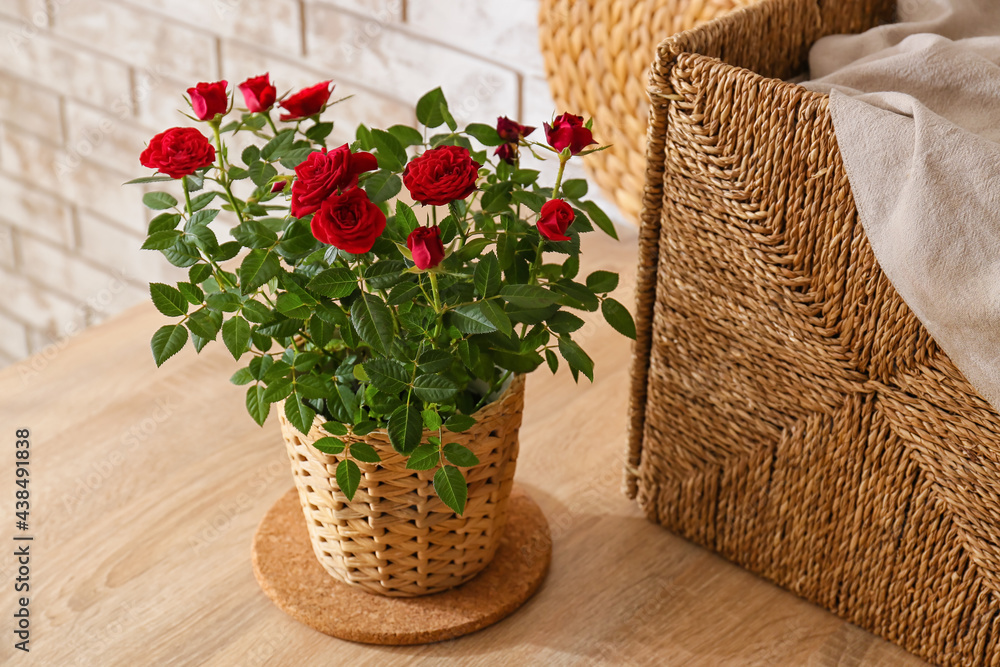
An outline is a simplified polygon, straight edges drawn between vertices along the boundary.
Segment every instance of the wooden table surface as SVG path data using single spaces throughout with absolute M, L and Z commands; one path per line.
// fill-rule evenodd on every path
M 517 478 L 547 513 L 555 541 L 551 572 L 539 593 L 524 608 L 498 625 L 457 640 L 416 647 L 373 647 L 336 640 L 295 622 L 273 606 L 257 586 L 250 565 L 251 536 L 261 516 L 293 483 L 275 419 L 258 428 L 244 410 L 244 390 L 227 382 L 237 365 L 219 343 L 196 356 L 191 347 L 156 370 L 147 343 L 164 318 L 144 304 L 73 338 L 64 346 L 0 372 L 1 495 L 6 505 L 2 536 L 0 615 L 4 617 L 0 662 L 16 665 L 400 665 L 423 664 L 490 665 L 923 665 L 922 661 L 648 522 L 620 490 L 625 443 L 629 342 L 598 321 L 589 322 L 583 345 L 595 357 L 597 382 L 575 386 L 567 371 L 553 377 L 544 367 L 529 378 Z M 31 652 L 13 649 L 14 430 L 31 428 Z M 620 300 L 630 304 L 636 245 L 634 234 L 620 243 L 591 237 L 585 243 L 585 270 L 614 269 L 623 272 Z

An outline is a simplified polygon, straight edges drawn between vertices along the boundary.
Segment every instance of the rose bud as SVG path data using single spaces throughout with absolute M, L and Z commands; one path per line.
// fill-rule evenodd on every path
M 560 153 L 568 147 L 572 155 L 576 155 L 587 146 L 597 143 L 593 138 L 591 131 L 584 126 L 583 118 L 567 113 L 563 113 L 554 120 L 551 126 L 545 122 L 544 127 L 547 140 L 550 146 Z
M 365 152 L 351 153 L 348 144 L 344 145 L 329 152 L 325 149 L 311 153 L 306 160 L 295 168 L 296 177 L 292 186 L 291 214 L 295 217 L 301 218 L 319 209 L 322 202 L 335 192 L 356 186 L 361 173 L 377 169 L 377 159 L 370 153 Z
M 274 104 L 276 97 L 276 87 L 270 82 L 269 73 L 258 76 L 249 78 L 238 86 L 243 96 L 248 111 L 255 113 L 264 112 L 268 111 Z
M 512 165 L 516 163 L 519 156 L 519 151 L 517 143 L 504 143 L 497 148 L 494 153 L 498 158 Z
M 191 102 L 194 115 L 200 120 L 212 120 L 219 114 L 225 114 L 228 110 L 229 103 L 227 89 L 228 82 L 224 80 L 212 83 L 199 83 L 194 87 L 187 89 Z
M 453 201 L 465 198 L 477 189 L 476 182 L 481 165 L 473 160 L 465 147 L 448 145 L 429 150 L 407 163 L 403 173 L 403 181 L 414 200 L 426 205 L 445 205 Z
M 275 193 L 283 191 L 287 185 L 287 181 L 283 180 L 279 180 L 272 185 L 271 193 Z
M 413 260 L 417 268 L 424 270 L 437 266 L 442 260 L 445 254 L 444 247 L 441 239 L 439 227 L 435 225 L 430 227 L 418 227 L 411 232 L 407 239 L 407 246 L 412 254 Z
M 341 193 L 333 193 L 324 201 L 312 219 L 311 228 L 314 237 L 320 241 L 352 254 L 362 254 L 370 251 L 375 241 L 382 233 L 386 226 L 386 217 L 379 207 L 370 201 L 366 193 L 358 188 L 353 188 Z
M 565 233 L 574 220 L 575 214 L 570 205 L 562 199 L 553 199 L 548 201 L 542 206 L 537 226 L 540 235 L 551 241 L 567 241 L 571 239 Z
M 333 89 L 330 85 L 331 81 L 328 80 L 302 90 L 281 102 L 279 105 L 290 113 L 280 115 L 280 121 L 298 120 L 316 115 L 322 112 L 329 99 Z
M 505 117 L 498 117 L 496 127 L 498 135 L 506 142 L 511 143 L 516 143 L 531 134 L 536 128 L 522 125 Z
M 178 179 L 194 173 L 199 169 L 209 166 L 214 162 L 216 155 L 215 149 L 205 136 L 195 128 L 172 128 L 155 136 L 140 156 L 140 162 L 143 166 L 154 169 L 173 178 Z

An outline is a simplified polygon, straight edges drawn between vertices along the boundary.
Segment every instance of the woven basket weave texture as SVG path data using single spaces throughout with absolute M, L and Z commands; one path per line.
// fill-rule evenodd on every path
M 757 0 L 542 0 L 540 4 L 539 35 L 548 81 L 557 107 L 595 119 L 596 138 L 603 144 L 611 144 L 611 149 L 589 156 L 585 163 L 596 181 L 615 201 L 623 213 L 634 220 L 638 217 L 645 171 L 645 140 L 648 97 L 645 88 L 647 73 L 658 43 L 667 36 L 696 26 Z
M 475 414 L 478 423 L 463 433 L 446 432 L 445 441 L 465 445 L 478 457 L 480 464 L 462 470 L 470 489 L 465 512 L 459 517 L 438 498 L 433 489 L 433 470 L 419 471 L 406 469 L 406 459 L 394 450 L 384 432 L 374 432 L 364 436 L 340 438 L 346 442 L 367 442 L 379 452 L 382 460 L 378 465 L 358 462 L 363 474 L 354 499 L 349 501 L 338 486 L 334 472 L 343 455 L 325 455 L 310 444 L 327 435 L 321 428 L 323 420 L 317 417 L 308 435 L 303 435 L 279 412 L 279 419 L 314 551 L 321 564 L 334 577 L 380 595 L 407 597 L 444 591 L 470 580 L 491 562 L 503 534 L 518 452 L 518 435 L 523 410 L 524 378 L 518 375 L 501 397 Z M 424 440 L 438 432 L 424 431 Z
M 651 519 L 924 658 L 943 665 L 1000 665 L 1000 415 L 977 394 L 905 305 L 879 267 L 860 223 L 831 122 L 828 98 L 782 81 L 804 70 L 809 46 L 824 34 L 863 30 L 894 15 L 894 3 L 876 0 L 766 0 L 661 43 L 651 74 L 647 177 L 642 218 L 628 487 Z

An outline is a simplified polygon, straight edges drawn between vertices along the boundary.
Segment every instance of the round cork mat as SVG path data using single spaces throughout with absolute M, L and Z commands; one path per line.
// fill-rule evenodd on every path
M 253 539 L 252 562 L 257 581 L 269 598 L 291 617 L 321 632 L 344 640 L 383 645 L 422 644 L 459 637 L 493 624 L 514 612 L 536 592 L 548 571 L 552 544 L 547 521 L 537 504 L 515 485 L 509 503 L 505 535 L 491 564 L 472 580 L 452 590 L 422 597 L 400 598 L 375 595 L 341 582 L 326 572 L 314 555 L 296 489 L 292 489 L 278 500 L 261 520 Z

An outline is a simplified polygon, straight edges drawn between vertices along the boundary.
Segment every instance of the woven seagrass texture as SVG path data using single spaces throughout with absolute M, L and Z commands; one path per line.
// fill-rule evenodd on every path
M 325 436 L 319 416 L 305 437 L 278 412 L 300 499 L 315 554 L 325 569 L 333 576 L 377 594 L 401 597 L 423 595 L 443 591 L 468 581 L 489 564 L 499 544 L 506 523 L 508 498 L 513 484 L 523 406 L 524 378 L 518 375 L 499 399 L 473 415 L 479 420 L 470 431 L 446 434 L 445 442 L 456 442 L 470 448 L 480 461 L 477 466 L 461 469 L 470 487 L 466 511 L 459 517 L 438 498 L 433 489 L 433 471 L 407 470 L 405 459 L 394 450 L 385 432 L 374 432 L 365 436 L 340 438 L 346 442 L 367 442 L 379 452 L 382 460 L 378 465 L 358 462 L 363 474 L 354 499 L 349 501 L 338 486 L 334 472 L 343 455 L 325 455 L 310 444 Z M 438 432 L 424 432 L 425 439 Z
M 861 30 L 892 13 L 892 3 L 768 0 L 662 43 L 652 71 L 648 167 L 642 222 L 628 488 L 653 520 L 922 657 L 943 665 L 1000 665 L 1000 419 L 936 345 L 880 269 L 859 220 L 829 114 L 828 98 L 780 80 L 801 70 L 809 43 L 825 33 L 846 29 Z
M 612 144 L 608 150 L 589 156 L 585 163 L 596 181 L 616 202 L 623 213 L 634 219 L 639 215 L 645 168 L 645 141 L 648 98 L 645 87 L 648 69 L 658 43 L 669 35 L 691 28 L 757 0 L 541 0 L 539 13 L 540 41 L 548 80 L 557 107 L 595 119 L 596 138 L 603 144 Z

